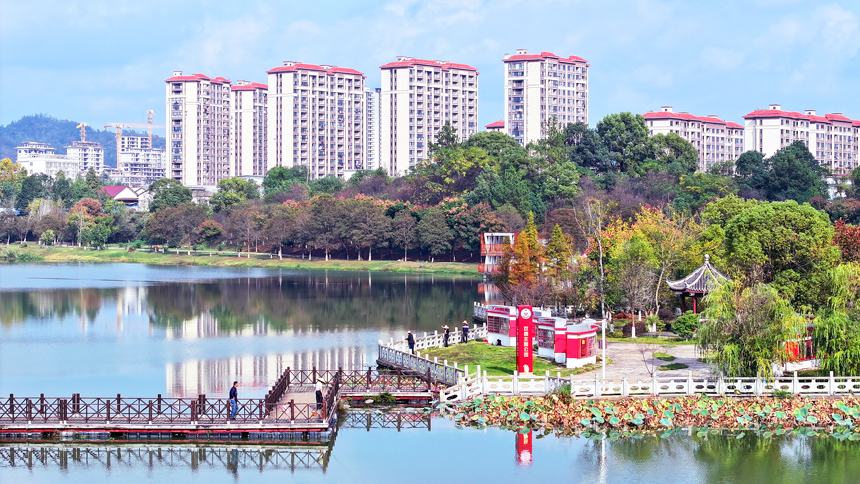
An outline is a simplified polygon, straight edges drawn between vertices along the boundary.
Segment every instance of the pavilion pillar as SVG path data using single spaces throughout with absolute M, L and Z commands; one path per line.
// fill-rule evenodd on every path
M 693 312 L 694 314 L 698 314 L 697 309 L 697 296 L 695 295 L 693 295 Z
M 684 293 L 681 293 L 680 296 L 681 302 L 681 306 L 682 314 L 685 313 L 686 313 L 686 298 Z

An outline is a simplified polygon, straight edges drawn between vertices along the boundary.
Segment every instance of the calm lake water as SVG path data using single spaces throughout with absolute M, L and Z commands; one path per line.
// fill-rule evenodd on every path
M 400 336 L 407 330 L 432 331 L 470 316 L 473 301 L 480 300 L 479 280 L 436 276 L 151 266 L 127 264 L 39 265 L 0 265 L 0 394 L 63 396 L 67 395 L 186 396 L 225 394 L 232 380 L 240 380 L 240 397 L 260 398 L 285 367 L 347 367 L 374 364 L 377 340 Z M 741 440 L 730 436 L 701 438 L 679 435 L 668 438 L 597 442 L 589 439 L 527 436 L 496 429 L 458 429 L 446 418 L 430 418 L 415 414 L 412 428 L 362 428 L 364 415 L 345 423 L 329 447 L 270 447 L 166 445 L 93 446 L 0 446 L 0 482 L 271 482 L 278 479 L 299 482 L 461 482 L 706 483 L 843 483 L 860 481 L 860 445 L 831 439 L 784 437 L 768 441 L 749 434 Z

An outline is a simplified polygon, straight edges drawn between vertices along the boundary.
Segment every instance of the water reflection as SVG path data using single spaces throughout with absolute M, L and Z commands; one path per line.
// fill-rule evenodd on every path
M 313 368 L 326 369 L 365 369 L 368 365 L 364 347 L 353 346 L 269 355 L 259 355 L 201 360 L 190 360 L 166 365 L 166 384 L 170 397 L 196 397 L 201 394 L 212 395 L 226 395 L 233 381 L 238 381 L 244 396 L 249 390 L 251 394 L 265 394 L 269 387 L 287 368 L 298 369 L 309 369 Z

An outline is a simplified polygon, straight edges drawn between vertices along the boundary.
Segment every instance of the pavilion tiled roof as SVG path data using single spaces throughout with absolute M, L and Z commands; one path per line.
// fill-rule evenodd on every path
M 704 264 L 682 279 L 670 282 L 667 278 L 667 283 L 672 290 L 679 293 L 685 293 L 706 294 L 716 286 L 728 280 L 728 278 L 716 269 L 709 261 L 709 257 L 706 253 Z

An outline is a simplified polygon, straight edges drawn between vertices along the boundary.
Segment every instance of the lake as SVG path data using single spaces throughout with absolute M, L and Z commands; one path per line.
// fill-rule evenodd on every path
M 470 318 L 473 301 L 482 299 L 478 279 L 424 275 L 150 266 L 130 264 L 0 265 L 0 390 L 1 394 L 64 396 L 80 392 L 84 397 L 122 394 L 126 397 L 224 395 L 234 379 L 240 381 L 240 397 L 260 398 L 284 368 L 362 367 L 375 362 L 377 340 L 403 336 L 407 329 L 423 332 Z M 496 429 L 458 429 L 447 418 L 413 414 L 401 429 L 383 428 L 384 415 L 373 412 L 345 419 L 333 443 L 320 447 L 140 444 L 121 445 L 0 445 L 0 482 L 130 482 L 149 481 L 228 482 L 268 482 L 275 480 L 306 482 L 492 482 L 675 483 L 856 483 L 860 474 L 860 444 L 827 438 L 783 437 L 767 440 L 750 434 L 739 440 L 732 435 L 698 437 L 685 435 L 612 441 L 518 433 Z

